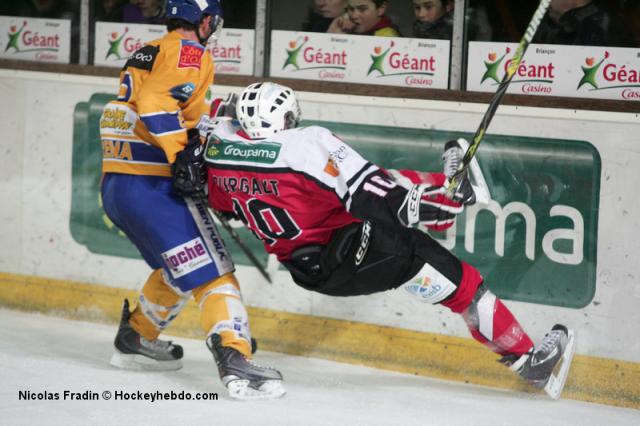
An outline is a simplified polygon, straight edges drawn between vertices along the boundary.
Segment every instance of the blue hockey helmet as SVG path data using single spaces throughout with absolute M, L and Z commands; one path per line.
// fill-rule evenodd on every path
M 222 9 L 219 0 L 167 0 L 166 17 L 168 19 L 180 19 L 185 21 L 194 25 L 198 25 L 204 15 L 209 15 L 213 17 L 215 21 L 222 20 Z

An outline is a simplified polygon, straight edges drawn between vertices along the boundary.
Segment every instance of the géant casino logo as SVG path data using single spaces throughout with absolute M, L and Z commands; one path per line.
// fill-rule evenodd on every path
M 405 84 L 408 86 L 429 86 L 433 85 L 433 79 L 426 77 L 432 77 L 436 71 L 436 59 L 432 56 L 412 55 L 410 51 L 399 51 L 396 47 L 395 42 L 391 40 L 388 47 L 384 50 L 382 46 L 375 46 L 373 52 L 370 56 L 372 62 L 367 73 L 367 77 L 376 72 L 378 77 L 382 77 L 405 76 Z
M 234 45 L 221 45 L 220 40 L 215 40 L 208 44 L 207 49 L 211 54 L 214 59 L 217 73 L 239 73 L 242 60 L 242 48 L 240 42 L 240 35 L 233 37 L 236 34 L 225 34 L 225 39 L 229 44 L 229 41 L 235 40 Z
M 321 48 L 309 42 L 309 37 L 305 35 L 297 38 L 289 42 L 289 48 L 285 49 L 287 56 L 282 68 L 283 70 L 290 66 L 296 71 L 318 70 L 318 78 L 323 80 L 330 79 L 342 80 L 346 76 L 345 72 L 347 65 L 347 53 L 345 49 L 329 52 L 325 51 Z M 334 38 L 332 41 L 341 41 L 341 39 Z
M 129 28 L 125 27 L 124 31 L 120 34 L 116 31 L 111 32 L 108 37 L 109 48 L 105 56 L 105 60 L 112 56 L 114 57 L 114 60 L 120 60 L 128 57 L 137 50 L 144 46 L 144 42 L 139 38 L 128 36 Z
M 551 60 L 546 63 L 528 63 L 523 59 L 516 71 L 511 83 L 514 84 L 521 84 L 520 89 L 523 93 L 533 94 L 538 93 L 550 94 L 553 90 L 552 84 L 554 82 L 556 69 L 554 64 Z M 484 63 L 486 69 L 481 79 L 481 84 L 488 80 L 493 82 L 496 85 L 500 83 L 512 61 L 512 58 L 506 59 L 511 52 L 511 47 L 506 47 L 504 53 L 498 57 L 498 53 L 493 51 L 489 52 Z M 552 53 L 544 49 L 535 49 L 540 53 Z
M 28 21 L 24 20 L 21 26 L 11 25 L 7 34 L 9 39 L 4 51 L 7 52 L 11 50 L 16 53 L 25 53 L 36 52 L 36 59 L 45 60 L 54 60 L 58 58 L 57 54 L 60 49 L 60 35 L 53 33 L 41 33 L 38 31 L 33 31 L 28 28 Z M 59 28 L 59 24 L 52 22 L 48 22 L 44 25 L 55 28 Z
M 605 51 L 602 58 L 597 63 L 593 56 L 585 58 L 585 65 L 581 65 L 583 75 L 577 86 L 577 90 L 590 86 L 590 91 L 594 91 L 616 89 L 621 90 L 620 95 L 623 99 L 632 100 L 640 100 L 640 69 L 628 69 L 626 65 L 621 65 L 615 61 L 609 51 Z

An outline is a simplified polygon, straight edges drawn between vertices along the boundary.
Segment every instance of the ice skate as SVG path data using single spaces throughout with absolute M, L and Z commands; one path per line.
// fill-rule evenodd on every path
M 221 339 L 218 334 L 212 334 L 207 340 L 207 346 L 212 353 L 216 362 L 221 380 L 232 398 L 243 400 L 266 399 L 278 398 L 284 395 L 286 391 L 282 384 L 283 378 L 278 370 L 268 367 L 262 367 L 252 363 L 234 348 L 222 346 Z
M 516 358 L 507 356 L 500 360 L 504 364 L 508 365 L 523 378 L 533 385 L 539 388 L 544 388 L 545 392 L 553 399 L 558 399 L 562 391 L 567 378 L 574 351 L 574 342 L 575 336 L 574 331 L 560 324 L 555 324 L 550 332 L 546 334 L 540 345 L 531 349 L 528 353 Z
M 136 332 L 129 324 L 130 313 L 129 308 L 129 302 L 125 298 L 120 325 L 114 342 L 115 350 L 110 362 L 113 366 L 124 369 L 137 370 L 176 370 L 182 367 L 183 350 L 181 346 L 174 344 L 170 341 L 164 341 L 159 339 L 151 340 L 147 340 Z

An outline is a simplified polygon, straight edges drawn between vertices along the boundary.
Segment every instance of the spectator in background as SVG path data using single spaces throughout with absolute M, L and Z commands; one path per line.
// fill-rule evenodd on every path
M 453 0 L 413 0 L 414 15 L 416 19 L 413 26 L 413 36 L 417 38 L 440 39 L 451 40 L 453 29 L 453 12 L 454 4 Z
M 334 19 L 339 17 L 345 13 L 346 0 L 314 0 L 314 7 L 309 12 L 309 16 L 307 22 L 303 24 L 302 30 L 310 32 L 326 32 Z
M 397 27 L 386 14 L 388 6 L 388 1 L 384 0 L 347 0 L 347 14 L 334 19 L 327 32 L 334 33 L 396 37 L 402 36 Z
M 582 45 L 599 46 L 607 45 L 611 24 L 610 15 L 591 0 L 552 0 L 547 13 L 541 23 L 534 38 L 532 43 L 547 44 Z
M 79 9 L 79 2 L 72 0 L 5 0 L 0 7 L 0 14 L 2 15 L 32 17 L 34 18 L 65 19 L 73 19 L 78 15 Z
M 159 25 L 164 24 L 165 20 L 164 0 L 129 0 L 129 4 L 125 5 L 123 11 L 123 22 L 145 24 L 155 24 Z
M 123 22 L 123 16 L 124 0 L 100 0 L 96 2 L 97 4 L 95 14 L 95 20 L 105 22 Z

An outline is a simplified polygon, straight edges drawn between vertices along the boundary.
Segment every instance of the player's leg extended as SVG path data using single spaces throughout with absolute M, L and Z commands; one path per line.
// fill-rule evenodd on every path
M 403 288 L 428 303 L 439 303 L 462 315 L 474 339 L 482 343 L 498 354 L 503 355 L 500 361 L 537 387 L 543 387 L 554 398 L 558 398 L 565 382 L 573 351 L 573 332 L 562 325 L 555 325 L 538 346 L 534 347 L 533 343 L 509 309 L 483 283 L 482 276 L 474 267 L 457 259 L 429 237 L 423 234 L 423 238 L 419 238 L 416 253 L 425 263 L 420 270 Z M 564 368 L 558 369 L 554 370 L 557 364 Z

